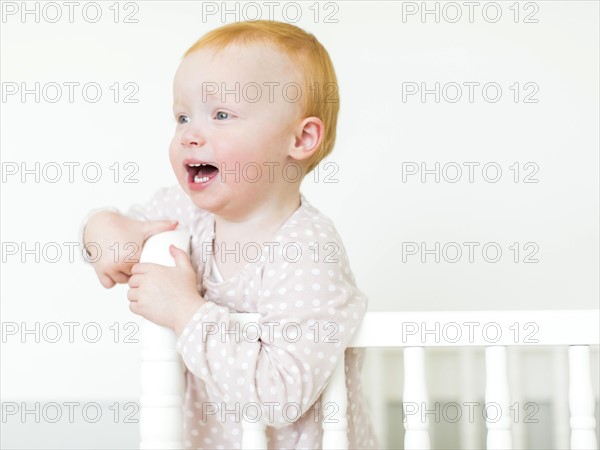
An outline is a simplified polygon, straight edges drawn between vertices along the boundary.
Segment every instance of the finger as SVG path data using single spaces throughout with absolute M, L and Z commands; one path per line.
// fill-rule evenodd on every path
M 137 274 L 141 274 L 148 273 L 155 264 L 149 263 L 137 263 L 133 265 L 131 269 L 131 273 L 132 275 Z
M 135 314 L 140 315 L 140 309 L 138 303 L 139 302 L 130 302 L 129 307 L 130 311 Z
M 130 302 L 138 303 L 138 292 L 137 288 L 130 288 L 127 293 L 127 297 Z
M 103 274 L 99 275 L 99 280 L 103 287 L 108 288 L 106 289 L 112 288 L 116 284 L 112 278 L 106 274 Z
M 136 288 L 140 287 L 141 277 L 140 275 L 134 275 L 129 278 L 128 284 L 130 287 L 131 288 Z
M 131 276 L 131 270 L 132 266 L 136 263 L 132 263 L 128 262 L 123 266 L 121 272 L 127 275 L 127 276 Z
M 191 263 L 189 255 L 181 249 L 171 244 L 169 248 L 170 254 L 174 257 L 176 267 L 191 270 L 193 269 Z
M 173 230 L 178 226 L 178 221 L 174 220 L 162 220 L 158 221 L 149 221 L 143 222 L 143 226 L 142 228 L 144 240 L 155 234 L 165 231 Z
M 111 277 L 116 283 L 121 284 L 125 284 L 129 281 L 130 276 L 125 273 L 121 271 L 117 271 L 119 272 L 114 272 L 114 274 L 111 274 Z

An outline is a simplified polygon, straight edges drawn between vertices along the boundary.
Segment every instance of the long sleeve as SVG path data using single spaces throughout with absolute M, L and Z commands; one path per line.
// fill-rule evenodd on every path
M 230 309 L 221 300 L 208 301 L 193 315 L 178 338 L 178 348 L 189 370 L 203 381 L 210 399 L 231 411 L 251 403 L 258 405 L 262 417 L 266 424 L 276 428 L 288 425 L 304 415 L 322 393 L 336 365 L 344 355 L 345 350 L 366 312 L 368 300 L 355 285 L 343 245 L 335 229 L 328 219 L 313 222 L 308 215 L 298 227 L 296 219 L 281 229 L 277 239 L 252 270 L 253 278 L 248 278 L 246 292 L 256 289 L 256 309 L 260 316 L 257 326 L 236 329 L 229 321 Z M 226 295 L 242 295 L 227 291 Z
M 87 213 L 80 223 L 78 231 L 78 237 L 80 248 L 83 249 L 85 248 L 85 242 L 84 238 L 85 228 L 90 218 L 95 214 L 102 211 L 106 211 L 119 212 L 117 208 L 108 206 L 106 207 L 94 208 Z M 80 252 L 81 258 L 86 264 L 91 262 L 83 256 L 83 252 L 84 251 Z

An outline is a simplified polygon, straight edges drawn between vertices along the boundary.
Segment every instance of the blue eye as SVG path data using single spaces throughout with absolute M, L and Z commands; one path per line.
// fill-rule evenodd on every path
M 218 111 L 216 115 L 217 120 L 220 120 L 229 118 L 229 113 L 222 111 Z
M 176 119 L 177 123 L 182 124 L 180 123 L 185 123 L 189 122 L 189 117 L 185 115 L 178 115 Z M 182 122 L 182 119 L 186 119 L 186 121 L 184 122 Z

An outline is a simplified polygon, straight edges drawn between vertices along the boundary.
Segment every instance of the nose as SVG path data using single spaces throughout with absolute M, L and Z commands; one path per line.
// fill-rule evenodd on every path
M 196 125 L 190 124 L 183 133 L 181 137 L 181 142 L 183 146 L 188 147 L 195 147 L 204 145 L 206 141 L 202 134 Z

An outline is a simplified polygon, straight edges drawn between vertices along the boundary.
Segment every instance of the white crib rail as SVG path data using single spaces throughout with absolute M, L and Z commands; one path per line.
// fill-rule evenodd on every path
M 599 314 L 597 310 L 521 310 L 517 311 L 462 311 L 368 312 L 348 347 L 404 347 L 404 371 L 405 449 L 429 449 L 428 421 L 413 413 L 412 407 L 427 408 L 428 400 L 425 378 L 424 347 L 486 347 L 486 387 L 485 400 L 487 405 L 498 404 L 498 410 L 508 412 L 510 403 L 510 395 L 508 386 L 506 346 L 569 346 L 569 394 L 571 441 L 571 449 L 598 449 L 595 431 L 596 424 L 594 412 L 595 402 L 591 379 L 589 345 L 598 345 L 600 340 Z M 149 323 L 145 325 L 144 349 L 142 367 L 142 395 L 140 421 L 141 449 L 182 448 L 182 405 L 183 375 L 181 362 L 174 348 L 175 337 L 171 331 Z M 338 404 L 340 419 L 335 423 L 323 423 L 323 449 L 348 449 L 346 410 L 347 396 L 344 374 L 345 361 L 342 357 L 333 373 L 323 394 L 323 406 L 332 401 Z M 174 265 L 167 249 L 170 243 L 187 250 L 189 237 L 185 232 L 177 230 L 153 236 L 146 242 L 141 260 L 166 265 Z M 488 427 L 487 448 L 512 449 L 510 416 L 504 415 L 494 422 L 486 421 Z M 243 420 L 242 448 L 267 449 L 267 443 L 264 423 Z M 259 314 L 230 314 L 231 320 L 244 324 L 258 321 Z M 535 330 L 535 335 L 525 332 Z

